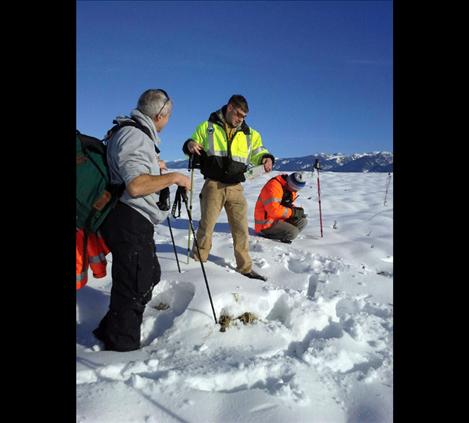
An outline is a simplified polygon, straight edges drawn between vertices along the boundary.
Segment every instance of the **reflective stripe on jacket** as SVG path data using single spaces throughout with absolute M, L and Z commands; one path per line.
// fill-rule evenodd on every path
M 233 138 L 230 143 L 224 127 L 218 122 L 204 121 L 196 129 L 191 138 L 198 143 L 202 145 L 208 156 L 229 157 L 234 161 L 247 165 L 251 163 L 254 165 L 260 165 L 263 154 L 269 154 L 268 150 L 262 145 L 261 134 L 252 128 L 246 126 L 243 130 L 237 130 Z
M 225 106 L 218 111 L 211 114 L 209 119 L 198 125 L 191 137 L 184 145 L 183 150 L 185 154 L 188 154 L 187 145 L 188 141 L 194 141 L 202 146 L 207 156 L 201 168 L 201 173 L 207 178 L 228 184 L 241 182 L 245 181 L 244 173 L 250 163 L 252 166 L 260 165 L 264 157 L 270 157 L 273 164 L 276 160 L 263 145 L 261 136 L 259 132 L 249 126 L 244 122 L 231 134 L 232 138 L 229 137 L 225 128 L 225 124 L 222 118 L 227 107 Z
M 277 220 L 286 220 L 291 217 L 293 213 L 291 208 L 282 205 L 282 201 L 286 190 L 286 175 L 278 175 L 267 182 L 262 189 L 258 197 L 255 207 L 254 217 L 255 223 L 255 231 L 258 232 L 270 228 Z M 292 204 L 298 196 L 296 192 L 292 192 Z
M 86 242 L 86 253 L 84 249 L 85 237 L 83 229 L 81 229 L 76 232 L 76 289 L 78 290 L 86 284 L 88 280 L 88 268 L 90 267 L 95 278 L 101 278 L 107 275 L 106 268 L 107 262 L 105 257 L 110 251 L 99 233 L 89 233 Z

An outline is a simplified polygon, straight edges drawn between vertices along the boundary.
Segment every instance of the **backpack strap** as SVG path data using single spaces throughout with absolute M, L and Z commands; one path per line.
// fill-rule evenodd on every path
M 127 126 L 131 126 L 141 130 L 142 131 L 151 139 L 151 134 L 150 129 L 142 125 L 137 121 L 134 119 L 130 118 L 130 119 L 123 122 L 119 122 L 115 120 L 113 120 L 113 124 L 115 124 L 107 133 L 105 139 L 105 140 L 109 139 L 113 136 L 116 131 L 123 127 Z M 158 155 L 161 152 L 155 144 L 155 149 Z

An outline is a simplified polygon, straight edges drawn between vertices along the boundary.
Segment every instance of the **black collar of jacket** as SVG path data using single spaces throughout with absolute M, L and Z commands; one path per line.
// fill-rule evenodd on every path
M 219 115 L 220 111 L 225 117 L 226 115 L 227 104 L 220 109 L 215 112 L 212 112 L 208 120 L 210 122 L 215 123 L 223 128 L 224 128 L 225 124 L 220 118 Z M 249 135 L 250 133 L 250 129 L 248 125 L 243 121 L 239 128 L 238 128 L 236 132 L 241 131 L 245 133 L 243 134 Z

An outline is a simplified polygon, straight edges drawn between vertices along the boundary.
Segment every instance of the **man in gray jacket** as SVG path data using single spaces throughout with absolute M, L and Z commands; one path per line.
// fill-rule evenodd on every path
M 165 220 L 169 212 L 163 207 L 158 206 L 161 191 L 173 184 L 190 190 L 190 178 L 179 172 L 161 174 L 166 168 L 159 158 L 159 149 L 160 139 L 158 134 L 168 122 L 172 111 L 172 101 L 163 89 L 149 89 L 140 96 L 136 109 L 132 111 L 130 117 L 119 117 L 115 119 L 119 127 L 108 140 L 107 155 L 112 183 L 118 184 L 125 183 L 125 189 L 119 201 L 100 227 L 101 233 L 112 254 L 112 286 L 109 310 L 93 333 L 103 343 L 106 350 L 127 351 L 139 349 L 142 318 L 145 306 L 151 300 L 153 287 L 160 281 L 161 271 L 155 249 L 154 238 L 154 226 Z

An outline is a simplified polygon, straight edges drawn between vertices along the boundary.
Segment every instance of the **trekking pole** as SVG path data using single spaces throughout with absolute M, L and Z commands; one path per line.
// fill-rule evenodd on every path
M 159 198 L 157 205 L 160 210 L 164 211 L 168 211 L 171 207 L 170 198 L 170 191 L 168 186 L 160 191 Z M 167 221 L 172 241 L 174 251 L 178 268 L 179 274 L 181 271 L 177 253 L 173 234 L 172 229 L 170 222 L 169 216 L 167 216 Z M 161 169 L 159 174 L 162 175 Z
M 175 218 L 176 207 L 179 207 L 179 217 L 180 213 L 181 202 L 180 198 L 182 197 L 185 205 L 188 216 L 189 224 L 193 234 L 194 238 L 194 242 L 196 246 L 197 252 L 201 266 L 205 282 L 207 289 L 210 302 L 214 318 L 216 324 L 218 323 L 217 320 L 210 291 L 206 274 L 202 260 L 200 258 L 200 252 L 198 243 L 196 238 L 195 233 L 192 222 L 192 217 L 188 206 L 187 199 L 187 195 L 183 187 L 178 187 L 174 204 L 173 203 L 172 213 Z
M 318 200 L 319 207 L 320 225 L 320 229 L 321 237 L 323 237 L 323 233 L 322 216 L 321 206 L 320 189 L 320 185 L 319 172 L 320 168 L 319 161 L 320 160 L 316 159 L 313 167 L 317 170 L 317 180 Z
M 168 226 L 169 228 L 172 241 L 174 253 L 176 258 L 177 265 L 179 273 L 181 273 L 180 264 L 179 265 L 178 255 L 176 250 L 174 238 L 170 222 L 170 219 L 168 215 L 167 220 Z
M 388 205 L 387 204 L 387 199 L 388 191 L 390 184 L 391 178 L 391 174 L 392 173 L 388 172 L 388 176 L 387 180 L 385 196 L 384 201 L 384 206 Z
M 189 208 L 192 213 L 192 207 L 193 187 L 194 170 L 193 163 L 193 155 L 192 155 L 190 156 L 189 157 L 189 164 L 188 162 L 189 169 L 187 170 L 191 170 L 191 182 L 190 199 Z M 190 227 L 188 224 L 188 236 L 187 257 L 187 264 L 189 264 L 190 257 L 191 241 L 191 234 Z

